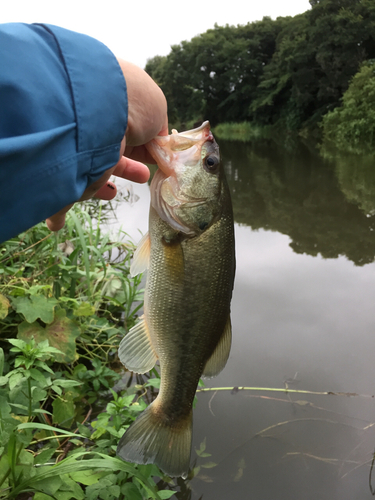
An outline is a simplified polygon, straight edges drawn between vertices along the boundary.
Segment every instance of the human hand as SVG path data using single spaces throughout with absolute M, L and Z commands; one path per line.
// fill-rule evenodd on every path
M 128 97 L 128 123 L 125 135 L 122 141 L 119 162 L 113 167 L 105 172 L 102 177 L 88 187 L 78 201 L 84 201 L 94 196 L 100 199 L 107 200 L 113 199 L 117 193 L 117 186 L 108 179 L 113 175 L 136 182 L 142 183 L 147 182 L 150 174 L 148 168 L 143 162 L 150 163 L 156 163 L 144 146 L 157 135 L 168 135 L 167 105 L 163 92 L 145 71 L 131 63 L 118 59 L 126 81 Z M 66 213 L 75 203 L 67 206 L 46 220 L 48 228 L 53 231 L 58 231 L 64 226 Z

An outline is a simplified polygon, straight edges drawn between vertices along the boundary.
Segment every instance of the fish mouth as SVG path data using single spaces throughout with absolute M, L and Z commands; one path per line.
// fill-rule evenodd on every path
M 208 202 L 205 198 L 192 196 L 183 189 L 184 184 L 182 180 L 187 169 L 193 168 L 202 163 L 202 149 L 207 141 L 216 145 L 211 129 L 209 121 L 205 121 L 202 125 L 194 129 L 180 133 L 175 130 L 168 136 L 157 136 L 145 146 L 156 161 L 159 168 L 155 174 L 151 186 L 151 204 L 158 214 L 171 228 L 188 236 L 194 236 L 199 232 L 195 224 L 188 223 L 180 213 L 186 209 L 193 209 Z
M 206 141 L 214 141 L 213 135 L 210 129 L 210 125 L 209 121 L 205 121 L 197 128 L 187 131 L 179 133 L 173 128 L 172 134 L 167 136 L 157 136 L 145 145 L 147 149 L 156 162 L 158 166 L 166 176 L 171 176 L 175 170 L 176 163 L 185 164 L 191 163 L 192 164 L 199 162 L 201 148 Z
M 186 138 L 192 140 L 196 140 L 205 142 L 207 140 L 213 140 L 213 135 L 210 129 L 210 124 L 208 120 L 207 120 L 198 127 L 197 128 L 179 133 L 174 128 L 172 131 L 172 137 L 177 135 L 182 138 Z

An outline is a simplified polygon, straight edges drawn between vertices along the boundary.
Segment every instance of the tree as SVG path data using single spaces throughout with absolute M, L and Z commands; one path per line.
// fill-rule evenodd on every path
M 169 55 L 163 58 L 158 56 L 148 62 L 146 69 L 160 85 L 167 97 L 171 122 L 185 123 L 209 118 L 212 123 L 251 121 L 257 125 L 274 125 L 291 130 L 299 130 L 305 127 L 316 128 L 323 115 L 338 106 L 343 95 L 362 62 L 375 57 L 375 0 L 311 0 L 312 9 L 294 17 L 272 19 L 266 16 L 263 20 L 240 26 L 218 26 L 192 39 L 173 46 Z
M 372 152 L 375 146 L 375 61 L 368 61 L 362 65 L 361 69 L 353 78 L 348 89 L 344 94 L 342 101 L 342 106 L 337 108 L 325 115 L 322 122 L 324 138 L 325 142 L 332 141 L 342 150 L 357 152 L 361 153 L 365 150 Z
M 283 25 L 283 20 L 273 21 L 268 17 L 260 21 L 237 27 L 229 26 L 220 27 L 216 25 L 214 29 L 209 30 L 191 40 L 172 47 L 171 53 L 165 58 L 158 56 L 148 61 L 145 69 L 159 84 L 167 96 L 171 121 L 183 121 L 209 118 L 213 124 L 225 121 L 242 121 L 250 118 L 250 105 L 255 96 L 263 70 L 272 57 L 276 44 L 276 38 Z
M 265 66 L 260 80 L 256 97 L 251 103 L 250 108 L 254 121 L 264 124 L 273 124 L 282 122 L 283 126 L 287 125 L 288 129 L 298 129 L 303 121 L 307 118 L 310 103 L 314 103 L 316 94 L 315 55 L 309 43 L 308 32 L 308 21 L 305 15 L 300 15 L 293 18 L 284 18 L 283 27 L 276 40 L 276 49 L 269 64 Z

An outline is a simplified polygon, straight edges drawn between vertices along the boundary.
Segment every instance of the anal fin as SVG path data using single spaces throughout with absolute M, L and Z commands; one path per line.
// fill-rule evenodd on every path
M 141 374 L 150 371 L 154 366 L 157 360 L 157 356 L 153 348 L 151 341 L 147 324 L 144 315 L 140 317 L 140 321 L 135 325 L 121 341 L 118 352 L 120 360 L 128 370 Z
M 222 370 L 225 366 L 229 356 L 230 352 L 232 336 L 230 315 L 229 315 L 223 332 L 216 348 L 206 364 L 203 371 L 202 376 L 207 377 L 212 377 L 218 375 Z

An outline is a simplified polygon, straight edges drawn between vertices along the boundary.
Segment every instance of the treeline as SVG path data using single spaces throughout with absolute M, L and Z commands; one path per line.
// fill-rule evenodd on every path
M 209 118 L 213 125 L 225 122 L 249 121 L 258 126 L 270 125 L 291 130 L 314 129 L 326 113 L 337 107 L 352 78 L 358 71 L 362 63 L 375 57 L 375 0 L 310 0 L 311 9 L 300 15 L 273 20 L 269 17 L 241 26 L 218 26 L 192 39 L 173 46 L 168 56 L 157 56 L 148 61 L 145 69 L 163 89 L 168 101 L 170 122 L 182 125 Z

